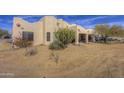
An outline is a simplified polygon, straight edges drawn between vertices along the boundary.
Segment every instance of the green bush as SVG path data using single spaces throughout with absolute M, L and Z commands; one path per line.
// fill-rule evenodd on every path
M 56 32 L 55 33 L 55 38 L 63 44 L 66 45 L 73 42 L 75 38 L 75 32 L 72 30 L 68 29 L 64 28 L 66 29 L 60 29 Z
M 66 48 L 68 44 L 73 42 L 75 38 L 75 32 L 73 30 L 67 29 L 59 29 L 58 31 L 54 33 L 55 35 L 55 41 L 52 41 L 54 42 L 49 45 L 49 49 L 56 49 L 54 50 L 62 49 Z
M 54 41 L 49 45 L 49 49 L 55 50 L 64 49 L 66 46 L 62 43 L 59 41 L 56 40 Z
M 15 45 L 20 48 L 24 48 L 28 47 L 32 45 L 32 41 L 24 40 L 20 38 L 16 38 L 15 42 L 14 40 L 14 45 Z

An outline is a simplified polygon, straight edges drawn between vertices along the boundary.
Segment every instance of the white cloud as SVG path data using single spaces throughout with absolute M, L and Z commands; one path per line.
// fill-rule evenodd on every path
M 42 16 L 43 15 L 22 15 L 18 16 L 15 16 L 21 18 L 30 22 L 35 22 L 39 20 L 39 17 L 41 20 Z
M 99 19 L 103 19 L 109 17 L 107 16 L 98 16 L 100 17 L 96 17 L 88 19 L 83 20 L 84 23 L 91 23 L 91 22 Z
M 122 21 L 120 22 L 113 22 L 107 23 L 110 25 L 120 25 L 124 26 L 124 22 Z
M 108 17 L 110 16 L 98 16 L 100 17 L 95 17 L 87 19 L 81 20 L 77 20 L 76 23 L 87 24 L 89 24 L 96 20 L 101 19 L 103 19 Z
M 102 20 L 109 17 L 115 17 L 116 15 L 111 16 L 105 15 L 107 16 L 101 16 L 90 18 L 82 20 L 77 20 L 74 22 L 79 23 L 83 25 L 89 24 L 93 22 L 94 21 L 101 19 Z
M 95 27 L 95 23 L 94 25 L 85 25 L 85 28 L 94 28 Z
M 114 25 L 119 25 L 124 26 L 124 22 L 123 21 L 119 22 L 112 22 L 106 23 L 111 26 Z M 96 27 L 94 26 L 98 24 L 94 24 L 92 25 L 85 25 L 86 28 L 91 28 Z

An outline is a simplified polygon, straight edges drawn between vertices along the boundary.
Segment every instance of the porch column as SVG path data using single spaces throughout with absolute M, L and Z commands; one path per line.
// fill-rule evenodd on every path
M 76 32 L 75 39 L 75 44 L 79 44 L 79 34 L 80 33 Z
M 88 34 L 86 34 L 85 37 L 85 43 L 88 43 L 89 39 L 88 41 Z
M 92 37 L 92 41 L 95 42 L 97 42 L 95 40 L 95 36 L 93 34 Z

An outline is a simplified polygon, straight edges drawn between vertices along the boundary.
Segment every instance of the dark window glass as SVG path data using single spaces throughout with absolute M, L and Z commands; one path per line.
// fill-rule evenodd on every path
M 47 41 L 50 41 L 50 32 L 47 32 Z
M 24 40 L 33 41 L 33 32 L 23 32 L 23 37 L 22 35 L 23 39 Z

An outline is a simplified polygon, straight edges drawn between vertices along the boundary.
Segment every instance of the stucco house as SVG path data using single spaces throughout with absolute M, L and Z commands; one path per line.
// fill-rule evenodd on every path
M 41 44 L 48 45 L 53 42 L 54 38 L 55 38 L 54 36 L 54 32 L 61 28 L 66 28 L 71 29 L 75 31 L 76 31 L 75 40 L 75 44 L 80 44 L 78 43 L 83 42 L 88 43 L 89 41 L 93 41 L 92 34 L 93 36 L 94 32 L 92 29 L 86 29 L 78 25 L 74 24 L 70 24 L 65 21 L 61 19 L 57 19 L 56 17 L 52 16 L 45 16 L 37 22 L 31 23 L 21 18 L 15 17 L 13 21 L 13 25 L 12 36 L 13 41 L 17 38 L 19 37 L 24 39 L 33 41 L 33 45 L 39 45 Z

